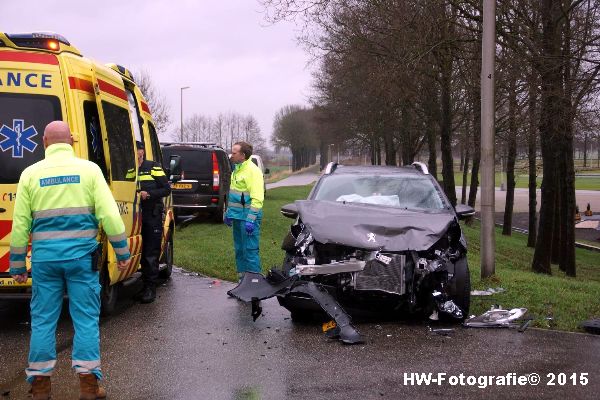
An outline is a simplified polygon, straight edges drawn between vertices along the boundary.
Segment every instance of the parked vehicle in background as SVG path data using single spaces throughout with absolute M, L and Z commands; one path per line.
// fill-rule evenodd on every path
M 256 165 L 259 167 L 263 174 L 263 179 L 264 177 L 265 179 L 264 175 L 269 174 L 270 172 L 268 168 L 266 168 L 263 162 L 261 157 L 258 155 L 254 154 L 250 156 L 251 161 Z M 266 184 L 265 182 L 264 191 L 266 195 Z
M 227 154 L 224 149 L 214 143 L 196 142 L 173 142 L 171 143 L 161 143 L 163 155 L 163 165 L 167 164 L 172 156 L 176 155 L 180 156 L 181 180 L 172 185 L 173 207 L 177 215 L 190 215 L 198 213 L 206 213 L 221 221 L 227 208 L 227 196 L 229 192 L 231 175 L 231 165 Z

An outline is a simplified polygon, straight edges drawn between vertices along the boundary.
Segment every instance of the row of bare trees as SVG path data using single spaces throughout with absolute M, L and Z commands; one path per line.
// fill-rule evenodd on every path
M 441 177 L 442 186 L 453 204 L 457 203 L 454 174 L 457 155 L 464 172 L 462 201 L 474 206 L 479 182 L 480 142 L 481 0 L 263 0 L 267 19 L 272 22 L 293 18 L 303 25 L 301 42 L 320 64 L 314 78 L 315 93 L 312 114 L 323 159 L 329 154 L 322 149 L 329 143 L 342 143 L 350 148 L 368 148 L 372 164 L 408 164 L 424 156 L 433 175 Z M 506 0 L 497 3 L 496 82 L 496 147 L 506 160 L 507 198 L 504 216 L 504 234 L 511 233 L 517 154 L 526 148 L 530 198 L 529 246 L 535 247 L 532 270 L 551 274 L 550 264 L 555 263 L 569 275 L 575 276 L 574 227 L 575 200 L 573 146 L 576 136 L 594 135 L 598 127 L 597 99 L 600 67 L 600 0 Z M 543 177 L 539 225 L 536 219 L 536 179 L 539 167 Z M 438 175 L 438 159 L 442 169 Z M 541 153 L 541 166 L 537 158 Z
M 195 113 L 184 121 L 183 131 L 169 134 L 168 130 L 171 123 L 168 105 L 165 98 L 155 86 L 148 72 L 142 71 L 135 73 L 136 82 L 145 97 L 153 116 L 157 132 L 164 138 L 171 136 L 173 139 L 189 142 L 206 142 L 215 143 L 226 149 L 230 149 L 233 143 L 241 140 L 253 144 L 255 154 L 263 154 L 266 150 L 266 142 L 261 133 L 260 127 L 255 117 L 251 115 L 245 115 L 235 112 L 221 113 L 214 117 Z
M 185 120 L 183 124 L 183 141 L 190 142 L 206 142 L 215 143 L 226 149 L 230 149 L 233 143 L 240 141 L 245 141 L 253 145 L 255 153 L 262 154 L 266 149 L 266 142 L 261 133 L 260 127 L 255 117 L 251 115 L 245 115 L 235 112 L 229 112 L 225 114 L 221 113 L 214 117 L 198 114 L 194 114 Z M 180 134 L 177 139 L 181 139 Z

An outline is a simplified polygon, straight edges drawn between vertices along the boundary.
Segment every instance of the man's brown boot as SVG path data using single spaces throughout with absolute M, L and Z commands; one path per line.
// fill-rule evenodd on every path
M 35 376 L 32 383 L 31 392 L 33 400 L 46 400 L 50 399 L 51 387 L 51 382 L 49 376 Z
M 105 389 L 99 386 L 97 378 L 94 374 L 86 373 L 79 373 L 80 385 L 80 400 L 91 400 L 102 399 L 106 398 L 106 393 Z

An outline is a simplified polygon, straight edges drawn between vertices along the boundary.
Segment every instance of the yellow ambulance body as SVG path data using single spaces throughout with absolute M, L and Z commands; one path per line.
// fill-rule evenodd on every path
M 13 35 L 0 33 L 0 298 L 29 297 L 31 290 L 31 280 L 20 286 L 8 275 L 9 261 L 9 247 L 13 210 L 19 177 L 22 169 L 44 158 L 43 132 L 46 125 L 53 120 L 62 120 L 68 123 L 74 138 L 74 149 L 77 156 L 97 163 L 102 170 L 115 198 L 125 225 L 132 258 L 129 269 L 121 272 L 117 269 L 115 255 L 105 237 L 98 236 L 103 248 L 103 256 L 99 266 L 102 289 L 103 313 L 110 313 L 115 304 L 119 282 L 130 282 L 139 268 L 142 246 L 141 233 L 140 198 L 136 190 L 137 170 L 135 140 L 141 140 L 145 144 L 146 158 L 162 164 L 160 146 L 148 105 L 130 73 L 124 68 L 115 64 L 101 65 L 83 56 L 62 36 L 54 34 L 25 34 Z M 166 278 L 171 274 L 174 224 L 170 195 L 166 200 L 161 259 L 161 275 Z M 31 269 L 29 253 L 26 266 Z

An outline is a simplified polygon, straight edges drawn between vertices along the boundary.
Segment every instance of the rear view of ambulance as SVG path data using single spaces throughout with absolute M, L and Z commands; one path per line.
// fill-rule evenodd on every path
M 19 177 L 24 168 L 44 158 L 43 133 L 45 126 L 53 120 L 62 120 L 68 123 L 73 134 L 75 155 L 94 162 L 101 168 L 117 203 L 126 228 L 132 259 L 128 271 L 117 270 L 114 252 L 105 237 L 99 236 L 103 251 L 98 267 L 103 288 L 101 297 L 104 314 L 110 313 L 115 305 L 117 290 L 121 283 L 130 281 L 139 268 L 141 251 L 141 217 L 139 211 L 139 197 L 136 191 L 137 171 L 135 140 L 141 140 L 145 145 L 147 158 L 161 163 L 161 151 L 148 105 L 129 71 L 116 64 L 102 65 L 84 57 L 64 37 L 54 34 L 40 33 L 12 35 L 0 33 L 0 298 L 17 298 L 30 296 L 31 279 L 24 285 L 16 284 L 8 274 L 9 245 L 13 210 Z M 163 277 L 171 273 L 173 250 L 173 216 L 170 197 L 166 199 L 161 253 Z M 176 174 L 177 164 L 174 160 L 172 172 Z M 26 267 L 30 268 L 29 253 Z

